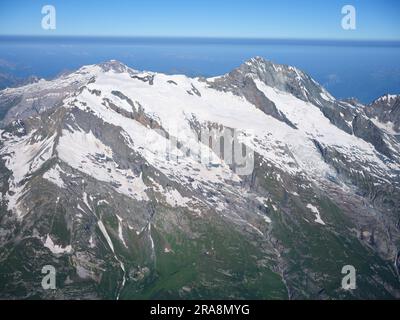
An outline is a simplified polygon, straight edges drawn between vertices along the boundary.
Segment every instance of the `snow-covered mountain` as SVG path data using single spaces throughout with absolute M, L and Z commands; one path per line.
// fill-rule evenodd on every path
M 3 116 L 0 145 L 1 162 L 0 255 L 0 297 L 39 298 L 106 298 L 110 299 L 161 298 L 375 298 L 400 297 L 399 267 L 400 223 L 400 142 L 398 96 L 384 96 L 367 107 L 352 100 L 338 101 L 308 75 L 294 67 L 275 64 L 257 56 L 226 75 L 206 79 L 133 70 L 117 61 L 88 66 L 50 81 L 40 80 L 24 86 L 0 91 L 0 112 Z M 342 269 L 346 264 L 356 267 L 358 290 L 345 290 L 341 288 Z M 57 290 L 43 290 L 41 285 L 43 265 L 53 265 L 57 271 Z

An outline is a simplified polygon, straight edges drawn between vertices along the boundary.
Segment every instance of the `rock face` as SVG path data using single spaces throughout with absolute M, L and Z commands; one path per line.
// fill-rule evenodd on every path
M 400 298 L 400 285 L 398 274 L 400 236 L 400 146 L 398 134 L 398 98 L 379 99 L 367 107 L 353 100 L 338 101 L 308 75 L 294 67 L 280 65 L 255 57 L 226 75 L 209 79 L 136 71 L 116 61 L 85 67 L 51 81 L 40 80 L 25 86 L 0 91 L 1 128 L 0 138 L 0 298 L 81 299 L 205 298 L 214 299 L 323 299 Z M 342 289 L 342 267 L 353 265 L 357 273 L 357 290 Z M 56 290 L 44 290 L 42 268 L 49 265 L 56 269 Z
M 385 124 L 389 124 L 389 126 L 392 126 L 392 130 L 400 134 L 400 95 L 391 95 L 387 94 L 377 99 L 366 107 L 366 111 L 369 116 L 374 118 Z
M 352 124 L 354 135 L 374 145 L 375 149 L 386 156 L 390 158 L 391 156 L 391 152 L 389 146 L 384 142 L 385 137 L 383 132 L 369 119 L 360 115 L 354 117 Z

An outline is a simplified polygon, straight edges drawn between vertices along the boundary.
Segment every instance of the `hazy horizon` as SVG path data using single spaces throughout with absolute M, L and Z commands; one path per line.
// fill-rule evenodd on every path
M 135 69 L 148 70 L 169 74 L 184 74 L 191 77 L 211 77 L 221 75 L 231 71 L 248 59 L 255 56 L 261 56 L 276 63 L 295 66 L 306 72 L 338 98 L 355 97 L 366 104 L 386 93 L 396 94 L 400 92 L 400 62 L 398 58 L 400 54 L 400 42 L 346 41 L 333 41 L 273 39 L 241 39 L 201 38 L 109 37 L 72 37 L 58 36 L 46 37 L 40 36 L 28 37 L 14 36 L 8 37 L 0 36 L 0 73 L 7 74 L 21 78 L 26 78 L 33 75 L 42 78 L 51 79 L 63 72 L 75 70 L 84 65 L 100 63 L 112 59 L 118 60 Z

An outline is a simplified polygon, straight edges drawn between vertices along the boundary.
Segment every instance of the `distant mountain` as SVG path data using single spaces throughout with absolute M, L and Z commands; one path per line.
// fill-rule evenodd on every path
M 12 87 L 16 85 L 20 80 L 16 77 L 11 74 L 2 72 L 0 72 L 0 89 L 3 89 L 8 87 Z
M 0 193 L 0 298 L 83 299 L 203 298 L 214 299 L 363 299 L 400 297 L 399 267 L 400 225 L 400 154 L 398 96 L 384 96 L 367 107 L 354 100 L 338 101 L 308 75 L 295 67 L 276 64 L 256 56 L 226 75 L 212 78 L 196 78 L 134 70 L 115 60 L 96 65 L 86 66 L 50 81 L 40 80 L 24 86 L 0 91 L 1 136 L 0 143 Z M 41 285 L 44 265 L 53 265 L 57 272 L 57 290 L 44 290 Z M 357 290 L 342 289 L 342 267 L 353 265 L 357 272 Z

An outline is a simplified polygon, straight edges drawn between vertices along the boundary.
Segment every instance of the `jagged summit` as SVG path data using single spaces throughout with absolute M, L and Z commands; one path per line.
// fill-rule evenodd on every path
M 264 69 L 265 65 L 270 65 L 274 64 L 272 61 L 260 56 L 255 56 L 245 61 L 242 65 L 252 66 L 252 67 L 260 69 Z
M 293 66 L 278 64 L 259 56 L 257 56 L 248 60 L 232 72 L 230 74 L 240 73 L 248 77 L 251 77 L 264 83 L 271 87 L 275 88 L 282 91 L 288 92 L 305 101 L 309 101 L 313 103 L 319 104 L 323 101 L 333 102 L 335 99 L 319 84 L 306 73 Z
M 283 64 L 278 64 L 273 61 L 260 56 L 255 56 L 245 61 L 239 68 L 244 66 L 248 66 L 253 68 L 254 69 L 252 70 L 257 69 L 260 71 L 266 71 L 268 67 L 272 67 L 276 73 L 284 70 L 289 70 L 295 72 L 303 73 L 302 71 L 297 68 L 296 67 Z
M 387 105 L 391 105 L 396 102 L 396 101 L 400 99 L 400 94 L 385 94 L 380 97 L 374 100 L 371 104 L 372 105 L 374 105 L 382 103 L 386 103 Z

